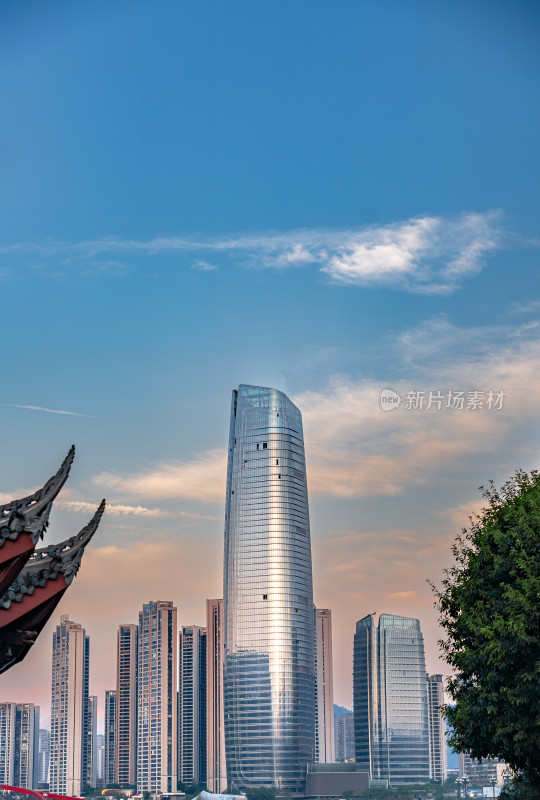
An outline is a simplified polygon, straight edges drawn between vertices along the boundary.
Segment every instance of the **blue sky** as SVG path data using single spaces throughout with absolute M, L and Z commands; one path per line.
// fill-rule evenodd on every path
M 94 643 L 93 689 L 100 694 L 113 683 L 114 628 L 161 592 L 178 603 L 181 624 L 202 623 L 205 597 L 220 596 L 224 463 L 231 389 L 241 382 L 277 386 L 292 396 L 304 413 L 310 485 L 317 603 L 334 611 L 337 703 L 350 704 L 350 652 L 354 621 L 373 609 L 420 616 L 426 634 L 429 670 L 441 669 L 434 644 L 438 634 L 425 577 L 436 579 L 450 559 L 449 546 L 488 478 L 501 482 L 516 468 L 538 466 L 539 266 L 539 60 L 540 10 L 534 2 L 233 2 L 4 2 L 0 7 L 1 96 L 0 295 L 3 374 L 0 419 L 4 457 L 0 463 L 0 490 L 8 497 L 44 482 L 73 440 L 79 451 L 63 504 L 55 510 L 50 537 L 57 538 L 80 528 L 104 494 L 113 505 L 62 608 L 87 626 Z M 377 395 L 388 386 L 405 396 L 408 390 L 504 390 L 505 407 L 491 412 L 380 411 Z M 4 680 L 9 697 L 47 702 L 47 674 L 36 683 L 36 666 L 49 663 L 50 625 L 28 660 Z

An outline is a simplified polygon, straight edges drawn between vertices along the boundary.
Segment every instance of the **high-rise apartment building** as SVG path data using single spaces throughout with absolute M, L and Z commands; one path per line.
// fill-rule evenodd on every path
M 334 763 L 334 726 L 333 693 L 332 642 L 332 626 L 331 611 L 327 609 L 316 609 L 316 714 L 315 761 L 321 763 Z
M 447 756 L 446 723 L 441 710 L 445 705 L 443 676 L 439 674 L 427 675 L 427 682 L 429 725 L 430 753 L 430 779 L 443 785 L 447 777 Z
M 104 742 L 103 765 L 103 771 L 102 778 L 107 787 L 116 782 L 116 738 L 117 716 L 117 694 L 116 690 L 106 690 L 105 697 L 105 725 Z
M 89 639 L 80 624 L 70 621 L 68 616 L 63 616 L 53 635 L 51 716 L 50 757 L 49 779 L 50 792 L 72 796 L 80 796 L 87 778 L 88 762 L 87 746 L 88 742 L 88 722 L 89 700 L 88 690 L 89 670 Z
M 225 736 L 228 785 L 235 791 L 248 786 L 273 785 L 292 792 L 304 792 L 307 762 L 313 762 L 315 738 L 315 636 L 308 499 L 301 413 L 284 393 L 270 388 L 242 385 L 233 392 L 230 426 L 225 520 L 224 587 L 224 694 Z
M 123 624 L 118 627 L 117 638 L 117 672 L 116 695 L 115 756 L 115 781 L 123 787 L 137 784 L 137 675 L 138 643 L 138 626 L 134 624 Z
M 87 741 L 87 773 L 86 782 L 90 787 L 95 788 L 97 784 L 97 696 L 89 696 L 88 701 L 88 718 Z
M 104 734 L 97 734 L 96 739 L 96 767 L 97 785 L 98 787 L 103 786 L 105 774 L 105 738 Z
M 377 626 L 374 615 L 369 615 L 357 622 L 354 644 L 353 686 L 355 739 L 355 755 L 358 768 L 369 771 L 372 779 L 386 780 L 393 785 L 428 782 L 430 774 L 430 762 L 427 687 L 423 638 L 418 620 L 389 614 L 381 614 Z
M 177 791 L 177 610 L 171 601 L 155 601 L 144 605 L 139 615 L 137 687 L 138 708 L 137 749 L 137 788 L 139 792 L 147 791 L 154 795 Z
M 28 789 L 36 789 L 38 782 L 39 722 L 40 712 L 39 707 L 31 703 L 23 703 L 19 704 L 8 702 L 0 703 L 0 783 Z
M 15 735 L 16 709 L 16 704 L 11 702 L 0 703 L 0 783 L 4 785 L 14 785 L 14 769 Z
M 225 751 L 223 691 L 223 599 L 211 599 L 206 601 L 207 660 L 207 785 L 210 792 L 218 794 L 224 793 L 227 787 Z
M 40 708 L 32 703 L 24 703 L 16 705 L 15 748 L 15 785 L 22 788 L 36 789 L 38 784 L 39 754 L 39 740 Z
M 206 783 L 206 716 L 207 712 L 206 701 L 207 688 L 206 683 L 206 658 L 207 654 L 206 629 L 196 626 L 183 626 L 179 635 L 179 661 L 178 728 L 178 772 L 180 781 L 186 785 L 198 783 Z
M 45 729 L 39 729 L 39 755 L 38 778 L 38 786 L 48 785 L 49 781 L 49 769 L 50 747 L 50 732 Z
M 352 711 L 337 706 L 335 707 L 334 718 L 335 746 L 335 758 L 337 762 L 353 760 L 355 755 L 354 740 L 354 715 Z

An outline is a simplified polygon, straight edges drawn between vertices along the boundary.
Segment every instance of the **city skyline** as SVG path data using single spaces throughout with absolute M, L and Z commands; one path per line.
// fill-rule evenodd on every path
M 0 132 L 5 160 L 0 198 L 0 277 L 4 373 L 8 375 L 0 407 L 4 459 L 0 464 L 2 501 L 24 496 L 51 474 L 74 441 L 80 454 L 54 509 L 44 545 L 72 536 L 105 495 L 110 503 L 74 583 L 24 662 L 2 677 L 2 700 L 39 704 L 47 726 L 51 636 L 63 613 L 80 622 L 92 639 L 90 693 L 98 696 L 98 729 L 103 732 L 104 692 L 115 687 L 116 632 L 151 598 L 171 598 L 181 626 L 206 626 L 205 599 L 221 597 L 228 412 L 230 389 L 242 383 L 277 387 L 302 411 L 310 502 L 315 606 L 332 610 L 335 703 L 352 707 L 352 639 L 357 621 L 374 610 L 421 620 L 428 673 L 448 675 L 436 644 L 441 635 L 427 578 L 437 583 L 452 562 L 451 543 L 481 502 L 478 487 L 539 466 L 540 343 L 538 98 L 540 9 L 536 3 L 466 0 L 447 5 L 414 0 L 410 3 L 288 3 L 191 6 L 164 0 L 154 4 L 7 0 L 0 7 L 1 59 L 10 80 L 2 105 L 7 123 Z M 397 393 L 402 403 L 389 412 L 380 405 L 383 390 Z

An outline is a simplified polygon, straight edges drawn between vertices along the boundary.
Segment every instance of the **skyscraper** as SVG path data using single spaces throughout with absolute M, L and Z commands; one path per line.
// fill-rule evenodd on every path
M 36 789 L 38 782 L 39 724 L 40 708 L 32 703 L 22 703 L 18 704 L 8 702 L 0 704 L 0 783 L 28 789 Z
M 177 611 L 171 601 L 155 601 L 144 605 L 139 615 L 137 688 L 138 708 L 138 719 L 137 738 L 138 743 L 137 776 L 137 788 L 139 792 L 147 791 L 154 795 L 177 791 Z
M 248 786 L 273 785 L 294 792 L 303 792 L 305 784 L 306 763 L 313 761 L 315 736 L 315 640 L 309 516 L 301 411 L 282 392 L 269 388 L 241 385 L 233 392 L 230 427 L 225 519 L 224 588 L 224 690 L 225 736 L 228 783 L 235 791 Z
M 206 647 L 206 629 L 196 626 L 184 626 L 179 635 L 179 692 L 178 701 L 179 780 L 185 784 L 206 783 Z
M 117 693 L 115 690 L 106 690 L 105 697 L 105 728 L 104 741 L 103 770 L 102 779 L 107 787 L 116 782 L 116 733 L 117 723 L 116 719 L 117 715 L 116 703 Z
M 443 784 L 447 777 L 447 756 L 446 723 L 441 711 L 445 704 L 444 693 L 443 676 L 439 674 L 427 675 L 428 708 L 429 718 L 430 756 L 430 780 Z
M 50 760 L 50 791 L 54 793 L 80 797 L 87 775 L 87 754 L 89 698 L 88 694 L 89 652 L 89 640 L 80 624 L 70 621 L 68 616 L 63 616 L 53 636 L 51 715 Z
M 138 625 L 130 624 L 121 624 L 117 633 L 117 664 L 115 745 L 116 749 L 115 764 L 115 781 L 123 787 L 137 784 L 137 684 L 138 634 Z
M 0 784 L 14 785 L 15 781 L 15 767 L 14 763 L 15 741 L 16 704 L 12 702 L 0 703 Z
M 49 784 L 49 769 L 50 747 L 50 732 L 45 729 L 39 729 L 39 756 L 38 779 L 38 786 L 44 784 Z
M 96 739 L 96 762 L 97 786 L 103 786 L 105 775 L 105 738 L 104 734 L 97 734 Z
M 331 611 L 327 609 L 316 609 L 316 724 L 315 761 L 321 763 L 334 763 L 334 726 L 333 693 L 332 637 Z
M 339 706 L 334 706 L 335 755 L 336 761 L 346 761 L 354 758 L 355 754 L 354 741 L 354 715 L 352 711 Z
M 90 787 L 95 788 L 97 784 L 97 696 L 89 696 L 88 701 L 88 717 L 87 740 L 87 773 L 86 782 Z
M 209 792 L 218 793 L 224 793 L 227 787 L 225 748 L 223 692 L 223 599 L 211 599 L 206 601 L 207 657 L 207 784 Z
M 357 622 L 354 643 L 353 687 L 356 761 L 360 768 L 370 771 L 372 779 L 387 780 L 393 785 L 429 781 L 430 769 L 427 691 L 423 638 L 418 620 L 382 613 L 376 626 L 375 615 L 369 615 Z

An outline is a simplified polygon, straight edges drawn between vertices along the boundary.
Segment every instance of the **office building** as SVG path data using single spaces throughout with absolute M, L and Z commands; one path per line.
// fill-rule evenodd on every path
M 206 601 L 207 660 L 207 784 L 209 792 L 218 794 L 224 793 L 227 787 L 225 751 L 223 691 L 223 599 L 212 599 Z
M 315 636 L 308 499 L 301 411 L 281 392 L 270 388 L 242 385 L 233 392 L 230 425 L 225 518 L 224 587 L 224 692 L 225 738 L 228 784 L 234 792 L 250 786 L 272 785 L 298 794 L 305 790 L 306 764 L 314 759 L 315 731 Z
M 355 743 L 355 759 L 359 768 L 369 770 L 372 780 L 387 781 L 392 785 L 428 782 L 430 775 L 430 759 L 427 687 L 423 638 L 418 620 L 394 615 L 382 614 L 377 625 L 375 615 L 371 614 L 357 622 L 354 643 L 353 686 Z
M 170 601 L 154 601 L 144 605 L 139 615 L 137 687 L 138 712 L 137 743 L 137 788 L 139 793 L 147 791 L 155 795 L 177 791 L 177 610 Z
M 38 777 L 38 786 L 43 787 L 48 786 L 49 782 L 49 768 L 50 746 L 50 732 L 45 729 L 39 729 L 39 754 Z
M 354 743 L 354 715 L 352 711 L 339 706 L 334 706 L 334 721 L 335 743 L 335 758 L 337 762 L 349 761 L 354 758 L 355 754 Z
M 115 780 L 121 787 L 137 785 L 137 668 L 138 648 L 138 626 L 133 624 L 121 624 L 117 633 L 117 672 L 116 695 L 115 755 Z
M 469 754 L 463 753 L 458 753 L 459 765 L 459 778 L 467 778 L 469 789 L 480 789 L 491 786 L 491 781 L 495 780 L 497 786 L 503 786 L 505 775 L 508 771 L 508 765 L 504 762 L 497 759 L 488 759 L 488 758 L 477 760 L 472 758 Z
M 178 713 L 178 771 L 180 781 L 187 786 L 198 783 L 206 783 L 206 729 L 207 720 L 206 695 L 207 691 L 206 684 L 206 629 L 196 626 L 184 626 L 179 635 L 179 661 L 178 666 L 179 676 Z
M 108 786 L 116 782 L 116 743 L 117 711 L 116 704 L 117 692 L 114 690 L 106 690 L 105 697 L 105 724 L 104 743 L 102 780 Z
M 333 695 L 332 646 L 332 626 L 331 611 L 327 609 L 316 609 L 316 696 L 315 759 L 316 763 L 334 763 L 334 728 Z
M 432 781 L 443 784 L 446 780 L 448 772 L 447 761 L 446 723 L 441 711 L 445 704 L 443 676 L 439 674 L 427 675 L 427 681 L 430 747 L 430 777 Z
M 53 637 L 51 716 L 49 781 L 51 793 L 80 797 L 87 777 L 88 767 L 88 722 L 89 700 L 88 690 L 89 668 L 89 639 L 80 624 L 70 621 L 68 616 L 62 616 Z

